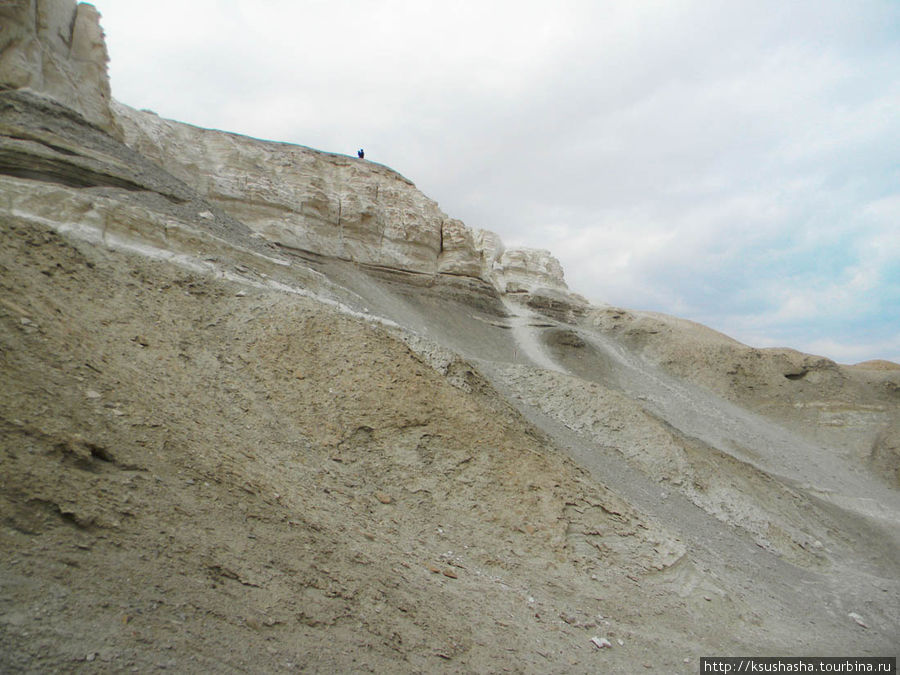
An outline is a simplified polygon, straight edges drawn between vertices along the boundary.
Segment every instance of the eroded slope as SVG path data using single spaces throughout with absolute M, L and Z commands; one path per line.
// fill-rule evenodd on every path
M 637 580 L 678 560 L 684 549 L 675 538 L 586 476 L 486 387 L 456 388 L 378 324 L 337 312 L 310 299 L 219 281 L 164 263 L 70 243 L 44 227 L 6 219 L 2 251 L 2 419 L 3 655 L 5 668 L 68 668 L 97 658 L 113 667 L 171 665 L 187 669 L 366 669 L 431 670 L 439 667 L 542 670 L 546 661 L 589 672 L 597 653 L 587 640 L 598 631 L 620 636 L 632 646 L 627 658 L 659 659 L 668 638 L 665 620 L 646 631 L 626 592 Z M 598 613 L 617 624 L 603 627 Z

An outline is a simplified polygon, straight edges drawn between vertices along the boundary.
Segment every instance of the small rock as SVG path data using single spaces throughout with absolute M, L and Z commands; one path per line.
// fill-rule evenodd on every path
M 97 658 L 98 654 L 97 652 L 92 652 L 87 655 L 85 660 L 89 662 L 92 662 Z
M 449 568 L 443 570 L 443 575 L 449 578 L 453 579 L 457 579 L 459 577 L 458 576 L 455 571 Z
M 441 572 L 440 568 L 437 567 L 433 565 L 428 565 L 427 567 L 431 573 L 435 574 L 439 574 Z
M 305 379 L 305 375 L 300 371 L 299 370 L 294 373 L 294 377 L 297 379 L 301 380 Z
M 20 318 L 20 322 L 23 326 L 32 327 L 37 327 L 37 324 L 29 318 L 27 317 L 22 317 Z
M 149 346 L 149 342 L 146 337 L 139 335 L 135 335 L 131 340 L 135 342 L 140 345 L 145 347 Z
M 870 628 L 864 620 L 862 616 L 855 612 L 848 613 L 848 617 L 852 619 L 860 626 L 864 628 Z
M 617 642 L 620 646 L 624 646 L 624 642 L 620 637 L 618 640 L 617 638 Z
M 390 495 L 382 492 L 376 492 L 374 496 L 383 504 L 388 504 L 392 503 L 393 499 Z
M 612 648 L 612 644 L 608 639 L 594 636 L 596 637 L 591 638 L 591 643 L 598 649 L 608 648 Z
M 210 211 L 206 210 L 199 213 L 198 217 L 205 220 L 210 220 L 214 219 L 214 214 Z
M 101 398 L 101 394 L 98 392 L 94 390 L 88 390 L 85 392 L 85 396 L 89 399 L 93 399 L 95 400 Z
M 236 293 L 235 292 L 235 297 L 244 297 L 247 295 L 246 291 L 241 290 Z

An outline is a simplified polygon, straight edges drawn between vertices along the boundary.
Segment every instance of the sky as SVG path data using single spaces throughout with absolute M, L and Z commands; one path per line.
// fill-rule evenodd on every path
M 548 249 L 562 262 L 569 287 L 597 304 L 663 312 L 702 323 L 754 347 L 790 347 L 848 364 L 871 359 L 900 360 L 900 3 L 896 0 L 596 0 L 514 1 L 348 0 L 95 0 L 107 36 L 113 97 L 124 103 L 192 124 L 353 155 L 362 146 L 368 159 L 390 166 L 411 180 L 450 216 L 499 234 L 506 245 Z

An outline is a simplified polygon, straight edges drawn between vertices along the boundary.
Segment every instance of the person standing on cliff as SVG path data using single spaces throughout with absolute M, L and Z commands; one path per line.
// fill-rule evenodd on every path
M 359 158 L 364 160 L 365 154 L 363 149 L 359 149 L 357 153 Z

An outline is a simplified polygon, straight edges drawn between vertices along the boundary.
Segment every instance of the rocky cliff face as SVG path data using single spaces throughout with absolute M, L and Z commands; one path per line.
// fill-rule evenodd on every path
M 287 247 L 355 261 L 428 274 L 437 274 L 443 225 L 449 219 L 409 181 L 392 170 L 370 162 L 293 145 L 261 141 L 234 134 L 207 130 L 168 120 L 117 104 L 114 112 L 124 130 L 126 143 L 270 240 Z
M 0 5 L 0 87 L 15 89 L 26 88 L 50 97 L 82 115 L 92 123 L 115 135 L 119 133 L 109 107 L 111 97 L 107 72 L 108 54 L 99 21 L 99 14 L 93 5 L 82 3 L 77 5 L 71 0 L 14 0 Z
M 262 141 L 235 134 L 197 128 L 116 103 L 113 108 L 127 144 L 197 190 L 200 194 L 271 241 L 287 247 L 362 263 L 429 275 L 446 274 L 476 277 L 493 284 L 500 292 L 526 293 L 549 289 L 566 301 L 581 304 L 586 301 L 568 291 L 559 262 L 546 251 L 506 249 L 494 233 L 477 233 L 441 211 L 437 203 L 420 192 L 413 183 L 391 169 L 372 162 L 295 145 Z

